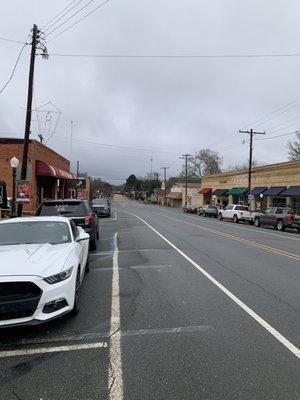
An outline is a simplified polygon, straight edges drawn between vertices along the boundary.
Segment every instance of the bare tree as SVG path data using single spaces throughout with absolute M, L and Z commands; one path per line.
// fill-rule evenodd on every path
M 298 132 L 295 132 L 296 137 L 295 140 L 291 140 L 287 143 L 289 159 L 292 161 L 295 161 L 300 160 L 300 131 L 296 131 Z
M 248 170 L 249 166 L 249 161 L 244 161 L 246 162 L 238 164 L 230 165 L 225 169 L 224 168 L 224 172 L 237 171 L 244 171 Z M 252 167 L 254 168 L 262 165 L 261 164 L 261 163 L 257 161 L 253 160 L 252 163 Z
M 206 175 L 210 175 L 221 172 L 222 157 L 216 152 L 209 149 L 202 149 L 194 155 L 195 156 L 188 158 L 188 178 L 191 179 L 196 178 L 200 178 Z M 181 177 L 185 176 L 185 167 L 184 165 L 181 173 Z

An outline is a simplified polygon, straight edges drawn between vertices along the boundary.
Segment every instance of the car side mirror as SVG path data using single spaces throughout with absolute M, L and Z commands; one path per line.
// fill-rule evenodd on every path
M 76 239 L 76 243 L 77 242 L 85 241 L 90 239 L 90 235 L 87 233 L 82 229 L 79 233 L 79 234 Z

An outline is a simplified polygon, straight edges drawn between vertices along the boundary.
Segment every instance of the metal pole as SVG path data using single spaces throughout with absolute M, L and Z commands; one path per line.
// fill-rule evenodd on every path
M 12 194 L 12 218 L 18 217 L 17 216 L 17 212 L 16 205 L 17 207 L 16 196 L 16 168 L 12 168 L 12 177 L 13 181 Z

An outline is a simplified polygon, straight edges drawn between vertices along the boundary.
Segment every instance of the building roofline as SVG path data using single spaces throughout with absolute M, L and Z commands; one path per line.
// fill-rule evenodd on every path
M 290 161 L 279 163 L 262 165 L 262 166 L 253 167 L 252 169 L 252 173 L 268 170 L 275 170 L 279 168 L 283 169 L 286 168 L 293 166 L 297 167 L 298 165 L 300 168 L 300 160 L 298 161 Z M 243 169 L 245 170 L 237 170 L 225 171 L 221 173 L 211 175 L 207 175 L 202 177 L 203 179 L 208 178 L 214 178 L 227 176 L 242 175 L 248 173 L 248 169 Z
M 29 142 L 31 145 L 38 146 L 42 147 L 53 154 L 59 157 L 63 160 L 69 163 L 70 163 L 70 160 L 69 160 L 49 147 L 41 143 L 35 139 L 30 139 Z M 19 138 L 15 138 L 1 137 L 0 140 L 0 144 L 16 144 L 23 145 L 24 139 Z

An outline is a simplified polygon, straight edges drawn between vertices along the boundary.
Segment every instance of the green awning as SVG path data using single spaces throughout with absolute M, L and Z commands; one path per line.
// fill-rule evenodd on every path
M 231 189 L 226 193 L 226 195 L 239 196 L 247 195 L 248 193 L 248 189 L 244 187 L 235 187 Z

